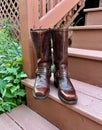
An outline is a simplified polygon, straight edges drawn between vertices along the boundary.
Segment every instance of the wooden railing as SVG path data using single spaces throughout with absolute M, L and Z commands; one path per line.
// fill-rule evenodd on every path
M 78 14 L 78 12 L 82 9 L 84 5 L 84 1 L 82 0 L 78 1 L 80 0 L 74 0 L 69 2 L 68 0 L 48 0 L 50 1 L 44 0 L 35 0 L 36 6 L 35 10 L 34 11 L 35 16 L 34 14 L 34 18 L 36 21 L 33 27 L 34 28 L 48 28 L 54 26 L 69 26 Z
M 65 26 L 67 27 L 72 23 L 73 19 L 77 16 L 80 9 L 83 8 L 84 4 L 84 0 L 70 0 L 72 1 L 66 0 L 19 0 L 20 19 L 21 39 L 23 56 L 23 60 L 24 70 L 28 75 L 29 78 L 33 78 L 36 66 L 37 59 L 36 54 L 34 50 L 35 49 L 32 42 L 30 35 L 30 28 L 48 28 L 53 26 L 54 27 L 61 27 Z

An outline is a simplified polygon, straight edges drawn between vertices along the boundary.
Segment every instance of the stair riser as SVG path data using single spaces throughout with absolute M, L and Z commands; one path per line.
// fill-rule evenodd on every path
M 88 30 L 90 29 L 84 29 L 80 30 L 75 30 L 73 31 L 72 40 L 73 41 L 71 47 L 78 48 L 86 49 L 95 50 L 102 50 L 102 31 L 100 28 L 99 30 L 95 29 L 91 30 L 92 29 Z
M 75 129 L 82 130 L 84 127 L 87 130 L 92 130 L 97 129 L 95 130 L 100 130 L 102 129 L 101 125 L 100 125 L 93 121 L 74 111 L 69 108 L 69 109 L 64 106 L 50 98 L 49 98 L 45 100 L 35 100 L 32 95 L 31 92 L 32 94 L 32 89 L 28 87 L 26 87 L 26 91 L 27 105 L 32 109 L 44 117 L 58 127 L 62 130 L 77 130 Z
M 102 25 L 102 16 L 101 18 L 102 14 L 102 11 L 95 11 L 97 12 L 91 11 L 93 12 L 86 12 L 88 13 L 84 16 L 86 17 L 85 20 L 85 25 Z
M 93 60 L 82 58 L 69 56 L 68 59 L 69 71 L 72 78 L 85 82 L 91 84 L 102 87 L 102 61 Z

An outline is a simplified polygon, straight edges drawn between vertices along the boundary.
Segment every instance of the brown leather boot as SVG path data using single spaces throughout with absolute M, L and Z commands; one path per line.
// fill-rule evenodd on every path
M 58 87 L 58 95 L 62 102 L 69 104 L 76 104 L 77 102 L 77 98 L 75 90 L 68 76 L 68 55 L 67 51 L 68 47 L 68 29 L 66 28 L 61 28 L 59 29 L 53 29 L 52 32 L 53 45 L 54 53 L 54 62 L 55 66 L 54 81 L 55 86 Z
M 51 70 L 50 72 L 51 60 L 51 42 L 50 44 L 51 37 L 50 30 L 46 29 L 37 29 L 35 30 L 31 29 L 30 31 L 32 39 L 34 43 L 36 49 L 38 60 L 36 72 L 36 76 L 34 84 L 33 95 L 36 99 L 45 99 L 48 95 L 50 90 L 49 86 L 50 82 Z

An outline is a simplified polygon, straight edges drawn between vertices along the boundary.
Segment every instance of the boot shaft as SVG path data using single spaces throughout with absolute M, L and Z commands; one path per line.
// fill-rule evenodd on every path
M 36 49 L 37 59 L 38 57 L 39 61 L 38 59 L 39 63 L 44 63 L 51 62 L 51 34 L 49 29 L 37 29 L 35 30 L 31 29 L 30 31 L 33 42 Z
M 67 50 L 68 48 L 68 29 L 66 28 L 62 28 L 58 29 L 53 29 L 52 32 L 53 45 L 54 53 L 54 63 L 57 68 L 59 68 L 60 65 L 64 65 L 67 66 L 68 64 L 68 60 L 67 62 L 68 58 L 68 54 Z

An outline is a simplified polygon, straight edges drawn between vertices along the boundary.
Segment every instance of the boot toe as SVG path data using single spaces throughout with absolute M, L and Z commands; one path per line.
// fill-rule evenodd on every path
M 67 104 L 72 104 L 70 105 L 75 104 L 77 103 L 77 97 L 75 93 L 76 92 L 70 91 L 71 92 L 67 91 L 60 90 L 58 93 L 58 95 L 62 102 L 66 103 Z
M 34 88 L 33 92 L 33 96 L 37 99 L 44 99 L 48 97 L 49 92 L 49 88 L 47 87 L 44 87 L 40 88 Z

